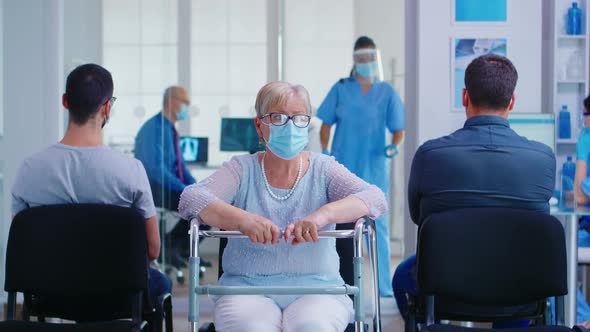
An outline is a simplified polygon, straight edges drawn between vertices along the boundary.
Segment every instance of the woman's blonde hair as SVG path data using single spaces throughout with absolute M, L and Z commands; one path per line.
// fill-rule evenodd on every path
M 293 97 L 297 98 L 305 104 L 307 114 L 311 115 L 311 105 L 308 91 L 301 85 L 297 85 L 282 81 L 273 81 L 262 87 L 259 91 L 256 98 L 255 108 L 257 116 L 260 118 L 268 114 L 270 110 L 275 108 L 278 106 L 283 106 Z

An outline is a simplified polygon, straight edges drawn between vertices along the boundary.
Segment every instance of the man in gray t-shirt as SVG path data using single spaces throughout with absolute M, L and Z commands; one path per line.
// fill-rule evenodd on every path
M 112 76 L 106 69 L 94 64 L 86 64 L 76 68 L 68 76 L 62 102 L 64 106 L 69 112 L 68 130 L 61 141 L 25 159 L 18 172 L 12 190 L 12 211 L 13 215 L 27 208 L 43 205 L 89 203 L 107 204 L 134 208 L 145 218 L 149 259 L 154 260 L 159 256 L 160 246 L 160 237 L 156 212 L 150 187 L 144 167 L 138 160 L 124 155 L 107 147 L 102 144 L 102 129 L 107 122 L 114 101 Z M 149 295 L 154 298 L 171 291 L 171 281 L 157 270 L 150 268 L 149 275 Z

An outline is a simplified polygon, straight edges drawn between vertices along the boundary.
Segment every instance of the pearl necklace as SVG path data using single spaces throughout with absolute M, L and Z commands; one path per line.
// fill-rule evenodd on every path
M 301 178 L 302 170 L 302 158 L 300 155 L 299 162 L 299 167 L 297 177 L 293 186 L 285 196 L 279 196 L 272 192 L 267 178 L 265 172 L 265 158 L 266 154 L 264 154 L 262 160 L 261 165 L 263 178 L 265 186 L 270 196 L 277 200 L 282 201 L 288 199 L 293 193 L 299 182 Z

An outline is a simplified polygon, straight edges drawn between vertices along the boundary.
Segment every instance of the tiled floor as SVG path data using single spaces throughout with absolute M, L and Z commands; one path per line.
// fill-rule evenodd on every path
M 188 331 L 189 327 L 188 320 L 188 288 L 186 284 L 179 284 L 174 279 L 173 296 L 174 330 L 183 332 Z M 381 318 L 383 331 L 403 331 L 403 320 L 399 314 L 393 298 L 382 298 L 381 303 Z M 213 301 L 207 296 L 200 296 L 200 325 L 204 322 L 212 320 L 213 310 Z M 217 280 L 217 258 L 213 256 L 205 258 L 212 262 L 214 266 L 208 269 L 201 283 L 212 284 Z M 372 297 L 367 299 L 365 303 L 368 316 L 371 316 L 373 312 L 372 301 Z M 394 268 L 400 263 L 400 258 L 393 258 L 391 267 Z M 370 294 L 370 283 L 365 283 L 366 289 L 366 294 Z M 363 264 L 366 268 L 368 276 L 368 268 L 369 264 Z

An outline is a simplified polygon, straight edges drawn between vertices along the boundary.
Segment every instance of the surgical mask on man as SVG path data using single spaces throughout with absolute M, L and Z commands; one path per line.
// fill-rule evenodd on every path
M 101 125 L 101 129 L 105 127 L 105 125 L 109 122 L 110 116 L 111 115 L 113 111 L 112 106 L 110 106 L 109 113 L 109 114 L 104 117 L 103 122 Z
M 286 160 L 290 160 L 296 157 L 305 147 L 308 143 L 308 132 L 307 128 L 299 128 L 293 124 L 292 120 L 289 120 L 285 125 L 279 126 L 271 125 L 273 124 L 268 125 L 270 129 L 270 134 L 267 145 L 271 152 L 280 158 Z
M 361 76 L 366 78 L 370 78 L 375 77 L 378 69 L 377 64 L 374 60 L 370 62 L 364 63 L 357 63 L 355 66 L 355 71 Z
M 101 124 L 101 129 L 105 127 L 105 126 L 108 122 L 109 120 L 109 116 L 106 116 L 103 121 L 102 126 Z
M 182 104 L 180 110 L 177 115 L 177 120 L 181 121 L 187 119 L 189 116 L 189 106 L 186 104 Z

